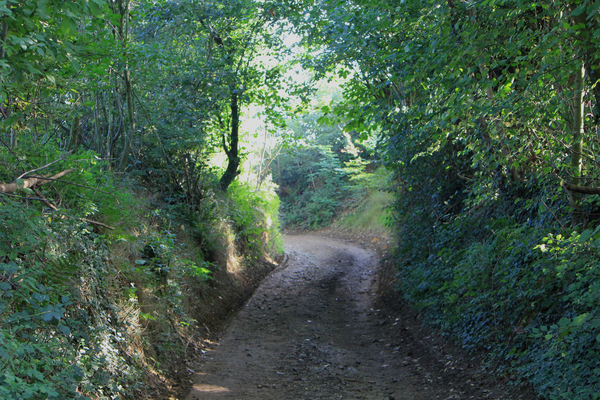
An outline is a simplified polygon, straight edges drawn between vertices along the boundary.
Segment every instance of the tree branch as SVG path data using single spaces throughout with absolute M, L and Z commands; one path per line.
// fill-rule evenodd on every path
M 16 190 L 26 188 L 32 188 L 36 186 L 42 185 L 58 179 L 63 176 L 75 171 L 75 169 L 68 169 L 57 174 L 51 177 L 50 175 L 41 177 L 33 177 L 21 180 L 18 180 L 12 183 L 6 184 L 0 184 L 0 192 L 7 193 L 14 193 Z
M 60 161 L 64 161 L 61 159 L 57 160 L 56 160 L 43 166 L 26 172 L 17 177 L 17 180 L 22 178 L 27 175 L 33 172 L 35 172 L 45 168 L 56 163 Z
M 600 193 L 600 188 L 596 188 L 590 187 L 571 184 L 563 184 L 563 187 L 572 192 L 586 194 L 599 195 Z
M 104 227 L 111 230 L 115 230 L 115 228 L 100 222 L 91 220 L 84 218 L 80 218 L 80 220 L 87 223 Z

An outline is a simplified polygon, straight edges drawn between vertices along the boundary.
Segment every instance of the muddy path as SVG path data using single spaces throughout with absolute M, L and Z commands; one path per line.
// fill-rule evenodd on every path
M 467 372 L 461 377 L 461 368 L 454 368 L 452 356 L 444 353 L 440 345 L 423 343 L 431 339 L 409 331 L 401 317 L 383 316 L 374 306 L 378 260 L 375 252 L 340 240 L 307 235 L 285 237 L 285 246 L 290 260 L 268 277 L 223 333 L 221 339 L 190 368 L 193 387 L 186 399 L 410 399 L 458 399 L 509 398 L 475 382 Z M 462 382 L 454 385 L 448 378 Z

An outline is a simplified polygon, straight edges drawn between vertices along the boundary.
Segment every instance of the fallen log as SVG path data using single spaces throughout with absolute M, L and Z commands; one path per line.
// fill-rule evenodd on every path
M 68 169 L 57 174 L 53 176 L 49 175 L 42 177 L 36 177 L 21 179 L 19 179 L 12 183 L 4 184 L 0 184 L 0 192 L 7 193 L 13 193 L 19 189 L 30 188 L 38 186 L 51 182 L 60 178 L 70 173 L 75 171 L 75 169 Z

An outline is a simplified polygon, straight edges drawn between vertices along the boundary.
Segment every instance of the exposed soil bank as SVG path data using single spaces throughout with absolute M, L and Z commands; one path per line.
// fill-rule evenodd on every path
M 461 358 L 446 350 L 443 340 L 414 328 L 414 318 L 401 310 L 379 310 L 375 308 L 377 273 L 380 265 L 376 252 L 340 240 L 308 235 L 298 235 L 285 238 L 286 250 L 290 257 L 288 263 L 271 274 L 223 333 L 222 338 L 196 362 L 191 365 L 193 388 L 186 399 L 474 399 L 506 399 L 511 397 L 505 386 L 478 379 L 477 366 L 462 368 Z

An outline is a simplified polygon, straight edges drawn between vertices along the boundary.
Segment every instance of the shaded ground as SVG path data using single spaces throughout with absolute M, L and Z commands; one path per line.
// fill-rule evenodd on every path
M 375 252 L 344 241 L 309 235 L 286 236 L 285 243 L 289 261 L 270 275 L 223 333 L 221 340 L 215 343 L 195 362 L 188 364 L 193 387 L 186 399 L 470 399 L 506 399 L 512 397 L 501 382 L 490 380 L 481 374 L 477 363 L 455 354 L 454 349 L 437 336 L 428 334 L 416 325 L 414 316 L 406 309 L 376 309 L 376 279 L 380 263 Z

